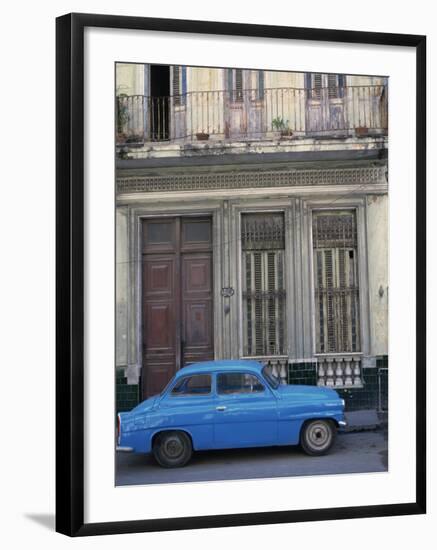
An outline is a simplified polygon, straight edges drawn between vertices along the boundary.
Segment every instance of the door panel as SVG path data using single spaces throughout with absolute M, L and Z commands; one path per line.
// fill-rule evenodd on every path
M 196 362 L 210 360 L 214 359 L 212 336 L 212 314 L 210 304 L 189 303 L 189 302 L 185 304 L 185 331 L 183 343 L 183 366 Z
M 217 396 L 215 413 L 214 434 L 216 448 L 225 448 L 276 445 L 277 441 L 278 421 L 277 399 L 265 384 L 258 379 L 255 375 L 236 371 L 232 372 L 217 374 L 216 379 Z
M 218 396 L 216 403 L 215 420 L 215 448 L 225 448 L 275 445 L 277 441 L 278 420 L 277 403 L 275 398 L 267 388 L 265 391 L 259 394 L 235 394 Z
M 212 331 L 212 253 L 190 253 L 182 255 L 182 299 L 183 317 L 182 348 L 183 354 L 182 365 L 199 361 L 214 359 Z
M 174 356 L 158 356 L 160 357 L 146 359 L 147 369 L 143 369 L 146 373 L 146 384 L 143 388 L 144 398 L 158 394 L 162 391 L 174 374 L 174 364 L 175 366 Z
M 143 396 L 146 397 L 161 391 L 175 372 L 186 364 L 214 359 L 213 338 L 212 265 L 212 235 L 211 220 L 207 218 L 191 218 L 178 218 L 153 219 L 143 221 Z
M 165 385 L 175 372 L 176 358 L 176 337 L 174 327 L 177 315 L 176 309 L 175 266 L 175 256 L 146 255 L 143 264 L 143 337 L 144 363 L 148 367 L 143 371 L 144 389 L 147 397 L 162 390 Z

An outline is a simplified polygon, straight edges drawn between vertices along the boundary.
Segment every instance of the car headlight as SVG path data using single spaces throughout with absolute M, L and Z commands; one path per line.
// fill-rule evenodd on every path
M 345 400 L 343 399 L 341 399 L 341 402 L 344 409 L 345 407 Z

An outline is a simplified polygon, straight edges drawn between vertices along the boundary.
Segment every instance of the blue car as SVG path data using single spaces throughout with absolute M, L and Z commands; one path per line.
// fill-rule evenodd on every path
M 159 465 L 166 468 L 184 466 L 191 458 L 193 451 L 202 450 L 289 445 L 300 445 L 308 455 L 323 455 L 332 447 L 338 427 L 346 426 L 344 415 L 344 402 L 333 389 L 296 385 L 284 385 L 271 374 L 271 369 L 254 360 L 222 360 L 194 364 L 179 370 L 161 394 L 148 398 L 129 412 L 118 414 L 118 450 L 146 453 L 152 452 Z

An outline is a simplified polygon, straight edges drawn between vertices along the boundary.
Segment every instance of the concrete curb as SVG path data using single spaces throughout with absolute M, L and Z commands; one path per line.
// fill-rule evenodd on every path
M 382 427 L 382 423 L 380 419 L 377 414 L 376 410 L 362 410 L 358 411 L 345 412 L 345 417 L 348 424 L 346 428 L 344 428 L 343 432 L 349 432 L 371 430 L 377 429 Z

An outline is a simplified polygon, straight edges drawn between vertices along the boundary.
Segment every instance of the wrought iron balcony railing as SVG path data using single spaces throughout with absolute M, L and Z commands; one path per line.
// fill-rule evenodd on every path
M 384 85 L 317 88 L 313 89 L 280 88 L 257 90 L 244 90 L 189 92 L 183 95 L 155 97 L 139 95 L 128 96 L 124 95 L 116 97 L 116 145 L 142 144 L 159 141 L 225 139 L 264 139 L 331 136 L 344 137 L 356 135 L 387 135 L 387 93 Z

